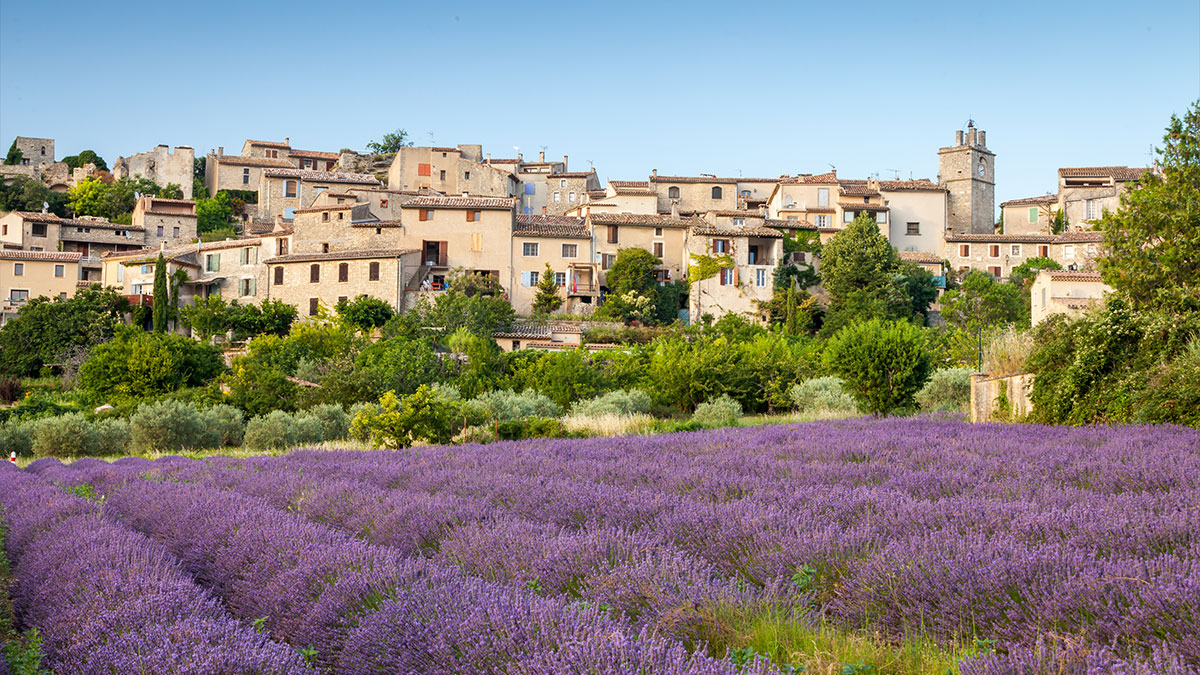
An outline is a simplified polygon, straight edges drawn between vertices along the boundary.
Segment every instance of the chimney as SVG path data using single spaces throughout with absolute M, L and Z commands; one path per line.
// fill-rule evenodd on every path
M 964 135 L 962 130 L 956 130 L 956 146 L 962 146 L 964 141 Z
M 224 154 L 224 150 L 223 146 L 218 146 L 217 150 L 217 154 L 219 155 L 223 155 Z
M 680 217 L 679 210 L 678 200 L 671 200 L 671 216 L 677 219 Z
M 518 162 L 524 161 L 523 160 L 523 156 L 521 152 L 518 152 L 517 154 L 517 158 Z
M 42 208 L 41 213 L 44 214 L 48 213 L 48 209 L 47 204 L 49 203 L 44 201 L 43 204 Z
M 657 169 L 652 169 L 652 178 L 656 178 L 657 176 Z
M 469 196 L 469 192 L 465 190 L 461 192 L 461 197 L 466 198 Z
M 972 127 L 969 130 L 969 138 L 968 142 L 970 146 L 977 146 L 977 130 Z
M 284 145 L 286 145 L 290 146 L 290 139 L 289 137 L 285 137 L 284 141 Z
M 160 242 L 160 253 L 165 253 L 166 248 L 165 244 L 165 240 L 161 241 Z
M 981 129 L 978 133 L 978 143 L 980 147 L 986 148 L 986 132 Z
M 563 171 L 566 172 L 568 171 L 568 157 L 565 153 L 563 156 Z
M 544 151 L 540 151 L 539 154 L 539 163 L 544 163 L 545 161 L 545 155 Z
M 542 215 L 545 216 L 547 215 L 547 208 L 548 207 L 544 206 L 542 208 Z
M 489 151 L 486 156 L 486 163 L 490 165 L 491 163 L 491 155 Z

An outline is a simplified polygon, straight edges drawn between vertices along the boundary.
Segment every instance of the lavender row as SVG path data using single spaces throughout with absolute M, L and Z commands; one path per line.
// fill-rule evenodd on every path
M 105 500 L 104 513 L 164 543 L 190 571 L 241 617 L 266 617 L 265 624 L 276 638 L 298 645 L 312 645 L 322 666 L 347 674 L 409 672 L 470 673 L 555 672 L 585 658 L 590 672 L 732 673 L 730 665 L 687 652 L 679 642 L 632 631 L 626 624 L 560 599 L 546 598 L 464 575 L 456 569 L 425 560 L 407 558 L 393 550 L 364 543 L 345 534 L 280 511 L 259 499 L 198 485 L 140 481 L 115 490 Z M 545 670 L 529 670 L 531 664 L 544 664 Z
M 8 529 L 7 552 L 14 566 L 13 601 L 21 624 L 40 629 L 47 666 L 60 675 L 75 673 L 299 674 L 312 672 L 295 650 L 273 642 L 229 616 L 215 599 L 197 587 L 168 554 L 139 535 L 99 518 L 98 507 L 6 465 L 0 472 L 0 510 Z

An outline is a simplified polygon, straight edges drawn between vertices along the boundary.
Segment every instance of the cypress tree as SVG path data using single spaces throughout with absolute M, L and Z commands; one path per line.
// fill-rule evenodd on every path
M 155 265 L 155 274 L 153 290 L 154 301 L 152 317 L 153 333 L 166 333 L 169 314 L 170 301 L 167 282 L 166 262 L 161 251 Z

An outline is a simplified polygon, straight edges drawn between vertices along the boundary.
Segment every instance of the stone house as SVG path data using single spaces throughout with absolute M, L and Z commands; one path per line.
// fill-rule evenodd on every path
M 657 169 L 653 170 L 648 182 L 650 187 L 656 194 L 656 212 L 662 214 L 676 213 L 689 216 L 715 210 L 734 210 L 738 208 L 738 183 L 736 179 L 711 176 L 658 176 Z
M 910 180 L 890 180 L 870 181 L 879 191 L 884 205 L 888 207 L 888 226 L 885 231 L 889 240 L 898 251 L 920 252 L 940 256 L 944 248 L 944 239 L 946 228 L 947 190 L 927 179 Z
M 774 219 L 803 221 L 811 223 L 821 232 L 823 241 L 841 229 L 838 214 L 837 202 L 840 188 L 836 171 L 815 175 L 803 174 L 792 177 L 781 177 L 767 200 L 767 217 Z
M 603 196 L 594 196 L 595 191 L 589 190 L 587 199 L 575 209 L 568 210 L 566 215 L 586 216 L 590 212 L 605 213 L 627 213 L 658 214 L 658 197 L 648 181 L 627 181 L 609 180 Z
M 170 246 L 193 242 L 197 239 L 197 218 L 195 202 L 187 199 L 181 200 L 161 198 L 144 195 L 139 198 L 132 214 L 131 222 L 134 228 L 141 229 L 144 233 L 143 246 L 156 247 L 162 244 Z
M 22 153 L 22 159 L 20 165 L 37 168 L 42 166 L 55 163 L 55 140 L 51 138 L 43 138 L 16 136 L 15 141 L 16 148 Z M 3 150 L 7 153 L 7 147 Z
M 562 216 L 575 209 L 585 201 L 588 192 L 599 189 L 600 183 L 595 171 L 585 172 L 561 172 L 544 176 L 544 180 L 540 182 L 523 182 L 522 212 L 528 214 L 541 214 L 553 216 Z M 544 194 L 545 202 L 539 208 L 537 200 L 538 194 Z M 533 194 L 529 193 L 532 186 Z M 526 199 L 530 200 L 527 206 Z
M 1051 194 L 1006 201 L 1000 204 L 1005 234 L 1050 234 L 1054 218 L 1058 210 L 1058 196 Z
M 467 196 L 417 196 L 404 201 L 401 206 L 401 222 L 405 248 L 415 248 L 420 251 L 421 277 L 415 288 L 444 288 L 450 272 L 456 268 L 491 276 L 508 290 L 515 286 L 512 255 L 512 234 L 515 222 L 515 200 L 511 198 Z
M 503 351 L 513 351 L 521 349 L 548 349 L 553 350 L 572 349 L 582 347 L 582 331 L 578 325 L 559 323 L 551 323 L 547 325 L 516 325 L 504 331 L 495 332 L 492 336 Z
M 774 228 L 751 224 L 739 225 L 714 223 L 725 218 L 714 214 L 710 223 L 702 221 L 692 225 L 687 234 L 687 253 L 690 257 L 710 257 L 718 260 L 728 257 L 734 265 L 722 267 L 716 275 L 692 283 L 689 295 L 689 316 L 696 321 L 707 313 L 717 317 L 731 313 L 755 317 L 760 321 L 766 321 L 766 310 L 761 307 L 774 296 L 774 271 L 783 254 L 783 234 Z M 731 217 L 732 222 L 744 222 L 741 218 Z
M 79 262 L 82 254 L 71 252 L 52 252 L 20 250 L 0 248 L 0 326 L 17 314 L 22 306 L 31 299 L 39 297 L 64 298 L 73 296 L 78 286 L 80 277 Z
M 70 219 L 47 213 L 14 211 L 0 218 L 0 245 L 7 249 L 16 249 L 39 252 L 67 252 L 80 254 L 78 281 L 99 281 L 101 272 L 99 257 L 108 252 L 142 249 L 146 244 L 146 234 L 142 227 L 114 223 L 98 217 L 86 216 Z
M 652 214 L 606 213 L 589 212 L 585 219 L 594 241 L 594 262 L 599 263 L 599 281 L 602 292 L 607 290 L 607 271 L 616 260 L 619 250 L 625 248 L 641 248 L 651 252 L 662 263 L 654 269 L 657 280 L 661 282 L 684 280 L 688 264 L 686 251 L 688 230 L 693 224 L 705 224 L 702 220 L 692 218 L 684 219 L 676 216 Z
M 332 310 L 338 302 L 351 300 L 360 295 L 366 295 L 387 301 L 399 312 L 406 307 L 406 282 L 419 268 L 419 252 L 415 249 L 359 249 L 322 252 L 301 252 L 272 257 L 264 260 L 270 276 L 265 298 L 283 301 L 297 307 L 301 316 L 315 316 L 323 309 Z
M 513 276 L 520 282 L 513 285 L 509 294 L 511 302 L 518 313 L 529 314 L 538 291 L 537 286 L 549 263 L 564 302 L 561 310 L 570 313 L 584 313 L 594 307 L 600 293 L 593 238 L 584 218 L 565 216 L 546 216 L 518 214 L 513 228 L 511 257 L 514 269 Z
M 951 268 L 963 273 L 972 270 L 978 270 L 990 273 L 998 279 L 1007 279 L 1014 268 L 1035 257 L 1054 257 L 1052 253 L 1057 237 L 1047 234 L 955 234 L 945 236 L 946 245 L 944 256 L 949 262 Z
M 323 171 L 333 171 L 339 160 L 339 153 L 288 149 L 288 158 L 296 169 Z
M 177 146 L 172 153 L 169 146 L 160 144 L 151 151 L 132 155 L 128 157 L 118 157 L 112 166 L 112 173 L 115 178 L 131 178 L 142 177 L 164 187 L 172 183 L 180 186 L 184 199 L 193 199 L 194 151 L 190 146 Z
M 404 147 L 397 152 L 388 172 L 388 188 L 406 190 L 431 189 L 444 194 L 469 194 L 474 196 L 499 197 L 517 196 L 520 185 L 519 181 L 512 171 L 483 161 L 481 145 L 460 145 L 456 147 Z
M 1051 257 L 1068 270 L 1094 270 L 1096 266 L 1096 259 L 1103 253 L 1103 233 L 1096 231 L 1072 229 L 1057 236 L 1051 249 Z
M 205 172 L 205 184 L 210 197 L 221 190 L 258 190 L 264 169 L 288 169 L 293 167 L 287 159 L 256 156 L 224 155 L 223 148 L 218 148 L 217 152 L 206 155 Z
M 295 210 L 312 204 L 319 194 L 328 190 L 343 191 L 351 187 L 379 187 L 379 182 L 373 175 L 284 168 L 263 168 L 258 186 L 257 218 L 261 220 L 272 220 L 276 215 L 291 220 Z
M 153 285 L 158 254 L 162 253 L 168 265 L 167 273 L 171 276 L 177 269 L 183 269 L 189 278 L 179 286 L 180 305 L 191 304 L 195 298 L 215 296 L 242 303 L 259 303 L 268 297 L 266 285 L 266 269 L 261 256 L 262 239 L 257 236 L 216 242 L 199 242 L 170 247 L 146 248 L 135 251 L 110 253 L 102 256 L 104 285 L 122 288 L 126 295 L 153 296 Z
M 1032 323 L 1035 326 L 1047 318 L 1056 314 L 1078 315 L 1091 308 L 1103 304 L 1105 295 L 1112 292 L 1112 288 L 1105 283 L 1099 272 L 1060 270 L 1062 271 L 1041 270 L 1034 281 L 1031 289 Z
M 1103 167 L 1071 167 L 1058 169 L 1058 208 L 1064 210 L 1068 224 L 1074 226 L 1084 225 L 1098 220 L 1105 211 L 1115 211 L 1119 208 L 1121 195 L 1140 180 L 1146 169 L 1123 166 Z

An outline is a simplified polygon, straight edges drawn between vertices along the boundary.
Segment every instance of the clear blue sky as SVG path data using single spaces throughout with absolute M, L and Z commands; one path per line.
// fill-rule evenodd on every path
M 0 0 L 0 141 L 19 135 L 54 137 L 59 157 L 91 148 L 110 160 L 164 143 L 237 152 L 244 138 L 291 139 L 293 146 L 316 150 L 359 149 L 388 130 L 404 127 L 418 144 L 481 143 L 494 156 L 512 156 L 517 145 L 529 159 L 545 144 L 548 156 L 570 155 L 573 170 L 594 164 L 603 179 L 643 179 L 650 173 L 762 176 L 825 171 L 833 163 L 843 177 L 937 176 L 937 148 L 952 144 L 955 131 L 973 117 L 997 155 L 997 201 L 1053 191 L 1058 166 L 1124 164 L 1144 167 L 1168 120 L 1200 96 L 1200 1 L 986 2 L 728 3 L 356 2 L 44 2 Z

